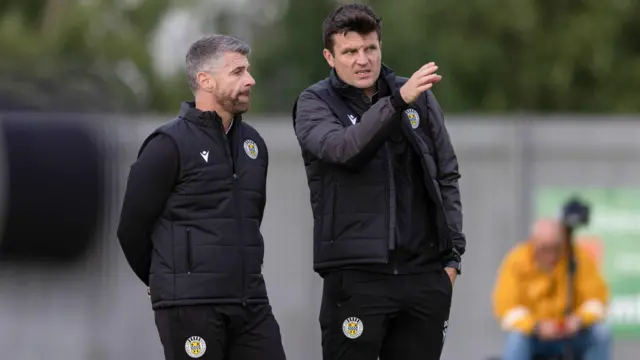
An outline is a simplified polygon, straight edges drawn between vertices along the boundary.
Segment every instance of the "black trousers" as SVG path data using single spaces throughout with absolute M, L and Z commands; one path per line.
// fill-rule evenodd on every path
M 322 333 L 323 360 L 396 360 L 436 360 L 440 358 L 447 328 L 452 296 L 452 284 L 444 269 L 438 269 L 424 274 L 396 275 L 350 270 L 333 271 L 325 276 L 320 321 Z
M 279 326 L 272 312 L 271 306 L 267 304 L 251 305 L 245 308 L 240 305 L 204 305 L 182 306 L 155 310 L 155 321 L 164 350 L 165 360 L 186 360 L 196 358 L 204 360 L 286 360 L 282 344 Z

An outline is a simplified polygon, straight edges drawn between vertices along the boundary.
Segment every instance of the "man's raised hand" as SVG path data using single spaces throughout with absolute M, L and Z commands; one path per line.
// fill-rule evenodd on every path
M 434 62 L 426 64 L 416 71 L 404 85 L 400 88 L 400 94 L 405 102 L 409 104 L 413 103 L 420 95 L 420 94 L 429 89 L 436 83 L 440 81 L 442 77 L 434 72 L 438 69 Z

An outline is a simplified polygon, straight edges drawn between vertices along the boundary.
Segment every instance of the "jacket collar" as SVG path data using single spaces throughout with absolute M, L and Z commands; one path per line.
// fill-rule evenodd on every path
M 215 111 L 201 111 L 195 108 L 195 102 L 191 101 L 189 102 L 182 102 L 179 116 L 188 121 L 197 125 L 217 129 L 223 129 L 223 125 L 222 120 Z M 235 125 L 239 124 L 242 120 L 240 115 L 236 115 L 232 120 L 229 128 L 227 132 Z

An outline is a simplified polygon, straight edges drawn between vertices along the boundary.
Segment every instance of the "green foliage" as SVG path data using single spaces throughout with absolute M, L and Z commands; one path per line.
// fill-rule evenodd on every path
M 321 26 L 325 16 L 332 11 L 333 7 L 327 0 L 317 1 L 290 1 L 289 9 L 283 20 L 275 26 L 259 31 L 260 36 L 253 45 L 255 54 L 252 63 L 257 81 L 254 109 L 266 112 L 282 112 L 289 113 L 299 93 L 312 84 L 326 77 L 330 72 L 322 54 L 323 47 Z
M 640 112 L 640 2 L 631 0 L 585 0 L 567 1 L 545 0 L 469 0 L 464 3 L 432 0 L 404 0 L 400 2 L 369 0 L 383 19 L 383 61 L 401 75 L 409 76 L 425 62 L 436 61 L 444 80 L 434 90 L 446 112 Z M 149 50 L 151 36 L 165 13 L 176 5 L 184 6 L 188 2 L 171 0 L 141 0 L 134 3 L 123 0 L 86 1 L 72 0 L 5 0 L 0 3 L 0 46 L 3 50 L 0 66 L 0 76 L 7 79 L 0 88 L 0 94 L 8 92 L 28 100 L 36 89 L 44 96 L 47 86 L 59 86 L 75 96 L 86 96 L 85 105 L 108 96 L 109 102 L 101 101 L 102 108 L 125 111 L 144 110 L 174 113 L 178 102 L 190 96 L 182 71 L 169 79 L 161 77 L 155 68 Z M 297 96 L 304 88 L 328 75 L 329 69 L 322 56 L 321 22 L 336 4 L 331 0 L 290 0 L 283 19 L 268 26 L 255 28 L 252 62 L 257 83 L 252 111 L 288 113 Z M 146 87 L 142 93 L 135 92 L 117 70 L 126 63 L 133 64 Z
M 383 61 L 401 75 L 409 76 L 424 63 L 435 60 L 444 79 L 434 90 L 445 110 L 452 112 L 640 112 L 640 14 L 640 2 L 629 0 L 602 1 L 598 0 L 567 1 L 545 0 L 468 0 L 462 5 L 456 1 L 410 0 L 397 1 L 367 1 L 383 19 Z M 330 10 L 329 1 L 301 2 L 293 3 L 285 20 L 275 32 L 278 40 L 272 40 L 272 33 L 266 34 L 263 57 L 272 60 L 261 65 L 258 76 L 269 88 L 269 94 L 279 93 L 288 101 L 300 90 L 328 74 L 327 66 L 321 56 L 321 23 Z M 261 102 L 265 110 L 276 111 L 289 110 L 279 98 Z
M 133 111 L 151 108 L 159 109 L 175 97 L 171 90 L 167 90 L 154 68 L 148 48 L 149 39 L 163 13 L 172 7 L 171 0 L 142 0 L 134 7 L 127 7 L 125 2 L 116 0 L 89 2 L 62 0 L 9 0 L 0 5 L 0 47 L 7 56 L 3 56 L 0 69 L 4 82 L 4 94 L 13 89 L 10 96 L 28 104 L 31 109 L 57 109 L 67 111 Z M 122 63 L 131 63 L 147 85 L 147 95 L 136 93 L 126 84 L 126 79 L 117 72 Z

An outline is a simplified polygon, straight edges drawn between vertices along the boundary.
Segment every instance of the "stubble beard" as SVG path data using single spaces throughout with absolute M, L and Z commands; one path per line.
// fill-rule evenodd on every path
M 221 107 L 227 112 L 233 115 L 237 115 L 242 114 L 248 111 L 250 103 L 250 101 L 240 101 L 238 97 L 234 98 L 229 94 L 218 94 L 217 98 Z

